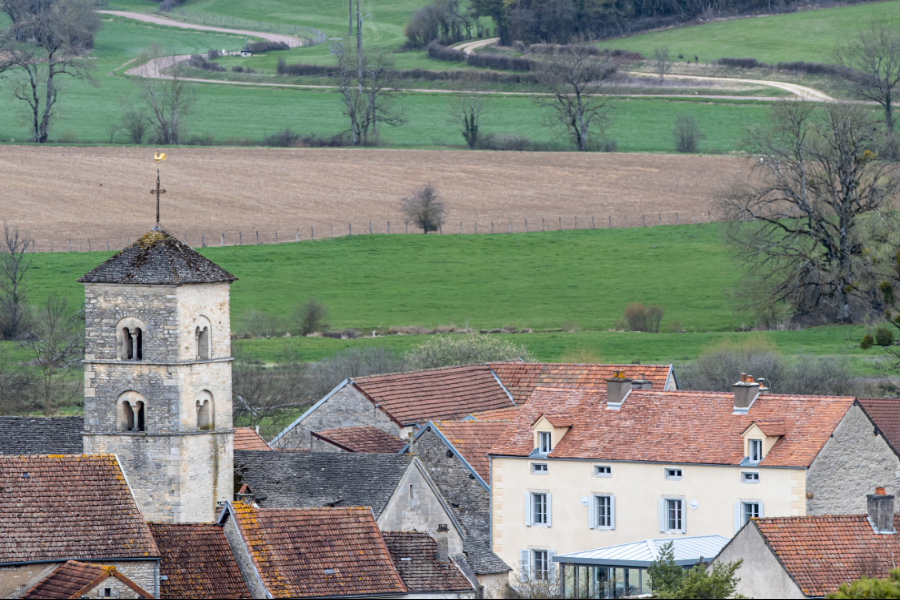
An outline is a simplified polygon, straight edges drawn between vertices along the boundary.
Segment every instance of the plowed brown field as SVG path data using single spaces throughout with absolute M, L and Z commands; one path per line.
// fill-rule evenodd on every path
M 256 230 L 264 241 L 293 239 L 298 229 L 305 240 L 314 226 L 316 237 L 345 234 L 350 222 L 354 233 L 368 233 L 370 220 L 375 233 L 386 231 L 388 220 L 394 233 L 404 230 L 403 218 L 398 209 L 399 199 L 424 182 L 434 182 L 450 207 L 445 233 L 458 233 L 461 220 L 465 232 L 487 233 L 493 220 L 498 231 L 516 231 L 540 229 L 543 217 L 548 229 L 573 227 L 576 216 L 580 227 L 607 227 L 611 215 L 614 226 L 637 225 L 646 214 L 647 224 L 675 223 L 677 211 L 681 223 L 705 220 L 715 192 L 751 166 L 745 158 L 660 155 L 324 149 L 237 149 L 175 148 L 162 167 L 163 196 L 161 221 L 170 231 L 198 246 L 202 232 L 208 245 L 218 245 L 224 232 L 228 244 L 237 243 L 239 230 L 245 243 L 254 243 Z M 85 249 L 88 237 L 96 247 L 104 247 L 108 238 L 116 248 L 146 231 L 153 224 L 155 171 L 151 148 L 45 148 L 0 146 L 0 218 L 27 229 L 38 241 L 38 250 L 48 249 L 51 239 L 57 251 L 72 238 L 75 249 Z

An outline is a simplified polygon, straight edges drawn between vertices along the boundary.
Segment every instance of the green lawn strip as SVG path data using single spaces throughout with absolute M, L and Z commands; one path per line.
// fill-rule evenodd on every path
M 833 59 L 831 54 L 835 46 L 873 22 L 889 27 L 900 27 L 900 2 L 896 1 L 868 3 L 851 6 L 810 10 L 788 14 L 759 17 L 749 17 L 670 29 L 606 40 L 598 44 L 601 48 L 615 48 L 638 52 L 651 57 L 655 46 L 667 46 L 673 59 L 680 54 L 687 58 L 698 56 L 701 62 L 710 63 L 722 57 L 750 57 L 769 63 L 802 61 L 831 63 Z

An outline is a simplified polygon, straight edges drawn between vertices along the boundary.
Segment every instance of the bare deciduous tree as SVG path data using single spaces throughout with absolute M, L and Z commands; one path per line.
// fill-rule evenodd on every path
M 96 3 L 92 0 L 51 0 L 43 2 L 31 2 L 27 0 L 5 0 L 1 6 L 14 22 L 0 36 L 0 73 L 9 72 L 14 97 L 28 105 L 30 126 L 33 141 L 37 143 L 47 142 L 64 76 L 95 83 L 89 73 L 89 66 L 82 56 L 93 45 L 93 36 L 100 27 L 100 18 L 94 10 Z
M 354 145 L 364 145 L 377 141 L 379 123 L 393 127 L 404 124 L 407 120 L 401 111 L 393 107 L 390 101 L 395 91 L 394 84 L 394 72 L 390 56 L 376 47 L 360 55 L 347 44 L 338 55 L 338 69 L 336 73 L 343 106 L 343 112 L 350 120 L 350 130 Z
M 69 368 L 78 363 L 82 358 L 84 339 L 84 324 L 82 315 L 70 309 L 66 299 L 50 295 L 45 305 L 35 311 L 35 324 L 25 346 L 35 355 L 31 363 L 36 369 L 38 376 L 37 391 L 35 395 L 36 402 L 46 417 L 56 414 L 60 407 L 73 402 L 78 396 L 82 388 L 80 381 L 66 380 L 65 375 Z
M 449 99 L 450 111 L 450 122 L 459 128 L 470 150 L 477 147 L 481 117 L 488 111 L 485 95 L 460 89 L 456 94 L 451 95 Z
M 30 403 L 33 386 L 32 374 L 31 370 L 15 363 L 7 347 L 3 346 L 0 349 L 0 415 L 10 415 L 28 412 L 32 407 Z
M 120 102 L 123 108 L 123 115 L 121 121 L 117 124 L 118 128 L 125 131 L 129 142 L 139 145 L 142 144 L 149 131 L 151 124 L 146 108 L 137 106 L 127 97 Z
M 700 131 L 695 119 L 693 116 L 680 115 L 676 118 L 676 122 L 673 133 L 675 139 L 676 151 L 683 153 L 696 153 L 698 150 L 698 144 L 700 140 L 704 139 L 705 135 Z
M 549 92 L 549 96 L 536 96 L 536 103 L 550 110 L 549 125 L 563 127 L 579 151 L 587 151 L 593 128 L 599 128 L 602 133 L 609 120 L 609 95 L 613 90 L 612 75 L 615 70 L 611 62 L 600 59 L 575 46 L 570 53 L 545 58 L 535 63 L 534 74 L 539 84 Z
M 161 79 L 145 78 L 141 83 L 143 98 L 149 110 L 149 123 L 155 135 L 155 141 L 160 144 L 180 144 L 184 139 L 185 120 L 191 112 L 196 99 L 192 85 L 183 79 L 187 63 L 178 59 L 180 57 L 154 57 L 158 70 L 167 77 Z
M 430 231 L 439 231 L 445 217 L 447 210 L 444 200 L 438 193 L 436 187 L 430 183 L 419 188 L 410 196 L 403 199 L 401 205 L 401 212 L 417 226 L 423 229 L 423 233 L 427 234 Z
M 301 335 L 307 335 L 311 333 L 324 331 L 328 329 L 329 325 L 327 321 L 328 315 L 327 309 L 317 298 L 313 297 L 303 304 L 297 307 L 294 312 L 294 323 L 296 331 Z
M 736 184 L 721 196 L 720 205 L 730 226 L 729 237 L 747 267 L 748 278 L 743 281 L 741 293 L 756 307 L 784 306 L 794 314 L 841 322 L 851 322 L 855 309 L 866 311 L 878 306 L 877 274 L 873 272 L 873 261 L 866 259 L 860 226 L 865 216 L 889 207 L 898 192 L 897 165 L 878 156 L 883 140 L 866 107 L 849 104 L 828 104 L 818 107 L 802 102 L 780 102 L 774 109 L 772 126 L 751 130 L 750 146 L 760 161 L 755 166 L 755 178 Z
M 28 333 L 30 312 L 27 303 L 28 293 L 27 276 L 32 260 L 29 250 L 32 243 L 32 238 L 15 226 L 4 223 L 3 228 L 4 237 L 0 252 L 0 338 L 7 340 L 16 340 Z
M 893 137 L 894 119 L 892 108 L 893 93 L 900 82 L 900 34 L 889 28 L 873 23 L 869 28 L 859 32 L 857 36 L 835 50 L 836 61 L 848 70 L 847 83 L 853 93 L 859 98 L 873 102 L 881 106 L 884 112 L 884 120 L 890 141 Z
M 284 358 L 278 364 L 270 366 L 246 354 L 240 343 L 234 343 L 233 350 L 235 360 L 232 373 L 233 407 L 235 419 L 244 424 L 255 426 L 268 419 L 274 419 L 283 412 L 303 405 L 305 401 L 304 373 L 307 367 L 286 349 Z
M 660 46 L 653 49 L 653 63 L 660 82 L 663 82 L 666 74 L 671 69 L 671 63 L 669 49 L 665 46 Z

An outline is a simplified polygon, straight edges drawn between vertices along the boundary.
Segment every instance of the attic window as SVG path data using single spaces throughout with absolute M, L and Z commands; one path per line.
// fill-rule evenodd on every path
M 104 588 L 103 591 L 103 596 L 106 597 L 112 597 L 112 589 L 110 588 Z
M 22 477 L 25 478 L 29 478 L 30 476 L 28 472 L 23 472 Z
M 741 472 L 741 483 L 747 483 L 752 484 L 759 483 L 759 472 Z
M 539 453 L 545 455 L 550 453 L 552 449 L 551 440 L 551 432 L 538 432 L 538 444 Z
M 748 442 L 748 455 L 750 463 L 757 463 L 761 461 L 763 457 L 763 447 L 762 440 L 758 439 L 750 439 Z
M 535 474 L 544 475 L 548 473 L 548 465 L 545 463 L 532 463 L 532 473 Z
M 666 468 L 664 471 L 665 479 L 670 480 L 682 480 L 682 469 L 676 468 Z
M 594 473 L 596 477 L 611 477 L 611 466 L 595 466 Z
M 399 560 L 404 561 L 411 561 L 412 559 L 408 557 L 403 557 Z

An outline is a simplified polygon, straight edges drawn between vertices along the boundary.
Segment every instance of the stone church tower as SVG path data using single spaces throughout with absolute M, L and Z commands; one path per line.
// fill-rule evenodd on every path
M 233 499 L 232 358 L 230 354 L 230 283 L 237 278 L 157 227 L 79 279 L 85 286 L 86 347 L 85 352 L 85 414 L 84 453 L 116 453 L 146 521 L 181 523 L 213 522 L 217 503 Z

